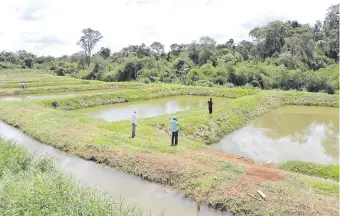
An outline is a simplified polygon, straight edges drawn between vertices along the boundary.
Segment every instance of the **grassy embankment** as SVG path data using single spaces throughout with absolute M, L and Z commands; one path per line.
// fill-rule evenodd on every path
M 44 73 L 43 71 L 29 70 L 0 70 L 0 96 L 20 95 L 41 94 L 45 94 L 65 92 L 73 92 L 99 90 L 111 90 L 142 88 L 149 88 L 153 86 L 152 84 L 148 85 L 140 83 L 106 83 L 101 81 L 89 80 L 81 80 L 68 77 L 53 76 L 53 75 Z M 19 88 L 19 84 L 23 82 L 27 84 L 29 88 L 23 89 Z
M 28 83 L 24 83 L 30 87 L 36 87 L 53 86 L 57 86 L 64 85 L 62 86 L 72 85 L 91 84 L 99 84 L 103 83 L 99 81 L 87 80 L 68 79 L 64 79 L 66 80 L 51 80 L 33 81 Z M 0 89 L 5 88 L 19 88 L 19 86 L 20 82 L 15 81 L 13 82 L 0 82 Z
M 10 69 L 6 70 L 0 70 L 0 82 L 2 83 L 19 82 L 32 82 L 36 81 L 49 80 L 49 81 L 54 80 L 60 80 L 69 79 L 66 77 L 54 76 L 54 75 L 46 73 L 46 71 L 44 70 L 39 70 L 19 69 Z
M 90 84 L 68 85 L 61 85 L 63 84 L 61 81 L 60 85 L 51 86 L 35 87 L 30 87 L 25 89 L 17 88 L 4 88 L 0 89 L 0 96 L 20 95 L 41 94 L 46 94 L 66 92 L 72 93 L 73 92 L 87 91 L 98 90 L 106 90 L 110 91 L 123 89 L 127 89 L 131 88 L 132 89 L 137 88 L 135 89 L 142 88 L 150 88 L 153 86 L 139 83 L 105 83 L 101 82 L 100 84 Z M 91 92 L 87 93 L 91 94 Z
M 278 215 L 287 214 L 308 215 L 315 214 L 338 215 L 338 186 L 336 182 L 261 166 L 229 154 L 217 151 L 204 144 L 216 141 L 223 135 L 241 127 L 253 118 L 280 106 L 289 104 L 304 105 L 313 105 L 338 107 L 339 103 L 337 96 L 294 92 L 261 92 L 254 95 L 241 97 L 214 108 L 214 112 L 211 119 L 204 109 L 196 109 L 175 113 L 179 117 L 181 133 L 179 146 L 175 148 L 169 146 L 168 127 L 169 115 L 146 119 L 140 119 L 138 127 L 138 135 L 136 139 L 130 139 L 130 121 L 124 121 L 113 123 L 109 123 L 77 113 L 62 111 L 72 109 L 96 105 L 110 99 L 133 100 L 154 98 L 158 95 L 165 96 L 173 91 L 149 90 L 135 90 L 119 95 L 113 94 L 97 97 L 78 97 L 74 99 L 58 99 L 59 109 L 50 108 L 51 99 L 44 102 L 29 102 L 3 103 L 0 107 L 0 118 L 10 124 L 18 126 L 23 131 L 38 140 L 87 159 L 94 160 L 142 177 L 149 180 L 169 185 L 195 200 L 222 210 L 227 210 L 237 214 L 269 214 Z M 262 190 L 268 197 L 267 201 L 260 202 L 248 196 L 248 192 L 254 194 L 258 189 Z M 237 91 L 237 89 L 220 89 L 223 93 Z M 206 92 L 198 88 L 193 88 L 193 92 Z M 208 95 L 218 95 L 213 92 L 207 91 Z M 189 93 L 187 89 L 177 91 Z M 43 103 L 44 107 L 39 104 Z
M 307 162 L 295 161 L 289 161 L 280 165 L 280 169 L 288 170 L 308 175 L 315 176 L 328 179 L 332 179 L 336 181 L 339 181 L 339 166 L 333 165 L 325 165 Z
M 4 140 L 0 136 L 0 215 L 30 215 L 34 216 L 45 215 L 100 215 L 104 216 L 109 215 L 125 216 L 130 215 L 142 215 L 136 209 L 125 207 L 120 203 L 98 191 L 88 188 L 81 187 L 72 179 L 68 176 L 58 171 L 54 168 L 54 164 L 51 158 L 34 158 L 31 154 L 9 141 Z
M 58 103 L 58 109 L 67 110 L 72 110 L 103 105 L 113 104 L 127 102 L 147 100 L 166 97 L 175 96 L 185 95 L 200 96 L 209 96 L 229 98 L 238 98 L 244 96 L 251 95 L 255 94 L 259 92 L 258 90 L 236 89 L 204 88 L 206 87 L 189 87 L 183 86 L 165 85 L 161 85 L 153 88 L 135 90 L 131 89 L 127 90 L 108 93 L 87 95 L 81 95 L 70 98 L 58 99 L 45 100 L 38 103 L 40 103 L 47 107 L 51 107 L 52 102 L 55 101 Z

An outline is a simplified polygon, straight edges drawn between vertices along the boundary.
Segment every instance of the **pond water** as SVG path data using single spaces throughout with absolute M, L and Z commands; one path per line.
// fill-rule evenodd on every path
M 169 97 L 165 98 L 133 102 L 110 105 L 104 106 L 100 106 L 92 108 L 88 108 L 76 110 L 76 112 L 84 113 L 87 115 L 106 120 L 106 121 L 111 122 L 130 119 L 133 109 L 136 109 L 137 113 L 137 118 L 144 118 L 167 114 L 175 113 L 181 111 L 199 107 L 208 111 L 208 105 L 207 103 L 210 97 L 194 96 L 176 96 L 174 97 Z M 227 102 L 229 99 L 218 97 L 213 97 L 213 103 L 216 104 Z
M 254 120 L 244 127 L 226 136 L 218 143 L 213 145 L 217 149 L 243 156 L 250 158 L 258 162 L 262 162 L 271 161 L 275 163 L 280 163 L 289 160 L 293 160 L 313 162 L 324 164 L 339 164 L 339 108 L 293 106 L 282 107 Z
M 154 215 L 159 215 L 163 211 L 165 216 L 179 215 L 188 216 L 200 215 L 201 216 L 211 216 L 230 215 L 205 206 L 200 206 L 200 211 L 197 211 L 197 204 L 189 199 L 187 199 L 180 195 L 158 184 L 145 181 L 135 176 L 131 175 L 106 167 L 97 164 L 59 151 L 51 146 L 45 145 L 27 136 L 19 130 L 0 121 L 0 136 L 5 138 L 14 140 L 18 145 L 22 146 L 39 156 L 48 154 L 56 159 L 56 167 L 60 170 L 72 175 L 81 185 L 91 186 L 105 192 L 109 195 L 117 199 L 122 199 L 124 205 L 128 205 L 135 206 L 142 211 Z

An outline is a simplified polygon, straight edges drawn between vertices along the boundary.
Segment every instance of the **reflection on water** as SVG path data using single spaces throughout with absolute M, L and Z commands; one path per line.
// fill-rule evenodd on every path
M 179 215 L 190 216 L 200 215 L 201 216 L 207 216 L 228 215 L 202 205 L 198 213 L 196 203 L 182 196 L 167 189 L 158 184 L 148 182 L 128 174 L 98 165 L 96 163 L 88 161 L 69 155 L 63 153 L 50 146 L 39 143 L 18 130 L 0 121 L 0 136 L 8 139 L 12 139 L 22 146 L 33 152 L 38 156 L 47 154 L 52 156 L 57 159 L 56 165 L 58 169 L 62 170 L 72 175 L 80 184 L 95 187 L 118 199 L 122 198 L 125 205 L 135 206 L 144 212 L 151 212 L 152 215 L 159 215 L 163 210 L 165 216 Z
M 248 157 L 257 161 L 262 162 L 271 160 L 276 163 L 291 160 L 307 161 L 326 164 L 339 164 L 339 108 L 314 107 L 288 106 L 278 109 L 266 115 L 256 119 L 246 126 L 223 138 L 218 144 L 214 144 L 215 148 L 225 151 Z
M 174 97 L 170 97 L 166 98 L 135 102 L 103 106 L 93 108 L 89 108 L 78 110 L 76 112 L 82 112 L 88 115 L 99 118 L 103 119 L 110 122 L 129 119 L 131 118 L 131 114 L 133 109 L 137 109 L 137 118 L 143 118 L 156 116 L 165 114 L 169 114 L 184 110 L 201 107 L 208 110 L 208 106 L 207 102 L 209 99 L 209 97 L 194 96 L 178 96 Z M 229 99 L 219 98 L 213 98 L 214 104 L 218 104 L 226 101 Z

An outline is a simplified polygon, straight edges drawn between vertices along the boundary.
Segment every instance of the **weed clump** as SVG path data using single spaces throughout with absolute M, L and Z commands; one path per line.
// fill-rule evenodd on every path
M 51 104 L 53 108 L 57 108 L 59 105 L 57 101 L 53 101 Z

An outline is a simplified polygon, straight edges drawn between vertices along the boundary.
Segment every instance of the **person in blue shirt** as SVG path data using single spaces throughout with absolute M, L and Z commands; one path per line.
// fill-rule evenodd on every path
M 178 122 L 176 117 L 173 117 L 173 118 L 170 122 L 171 129 L 172 133 L 171 146 L 177 146 L 178 142 Z

